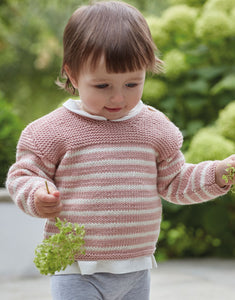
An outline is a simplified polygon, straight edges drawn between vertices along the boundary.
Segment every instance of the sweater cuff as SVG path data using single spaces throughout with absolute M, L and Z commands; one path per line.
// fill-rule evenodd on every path
M 208 168 L 205 175 L 205 181 L 207 188 L 208 191 L 216 196 L 216 195 L 218 196 L 226 194 L 230 190 L 231 186 L 232 185 L 225 185 L 224 187 L 220 187 L 215 181 L 216 168 L 219 161 L 213 161 L 209 167 Z

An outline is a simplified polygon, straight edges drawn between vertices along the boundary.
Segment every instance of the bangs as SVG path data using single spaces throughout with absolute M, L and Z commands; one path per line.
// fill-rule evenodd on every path
M 154 52 L 147 48 L 144 43 L 144 47 L 138 43 L 133 36 L 129 37 L 119 33 L 119 37 L 117 33 L 111 36 L 106 38 L 100 46 L 96 43 L 92 49 L 90 54 L 91 56 L 91 63 L 90 67 L 94 70 L 102 57 L 104 57 L 107 73 L 118 73 L 131 72 L 136 71 L 142 69 L 153 71 L 155 67 L 156 60 Z

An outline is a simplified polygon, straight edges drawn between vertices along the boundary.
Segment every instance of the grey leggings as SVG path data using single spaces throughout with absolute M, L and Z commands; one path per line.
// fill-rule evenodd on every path
M 122 274 L 98 273 L 91 275 L 69 274 L 52 276 L 51 281 L 51 287 L 53 300 L 149 300 L 150 288 L 150 271 L 147 270 L 130 273 Z

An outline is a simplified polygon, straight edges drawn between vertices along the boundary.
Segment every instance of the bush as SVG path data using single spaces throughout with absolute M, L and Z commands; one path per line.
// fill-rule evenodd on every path
M 179 206 L 163 201 L 164 207 L 164 214 L 159 241 L 159 249 L 156 254 L 159 259 L 163 259 L 177 257 L 197 257 L 208 256 L 235 257 L 235 242 L 234 238 L 235 234 L 235 194 L 231 192 L 221 198 L 201 204 L 186 206 Z M 189 149 L 185 155 L 189 163 L 197 163 L 201 161 L 223 159 L 235 152 L 235 138 L 233 133 L 235 132 L 235 101 L 232 102 L 220 112 L 219 117 L 214 127 L 208 127 L 200 130 L 190 142 Z
M 155 254 L 158 260 L 163 260 L 171 258 L 200 257 L 235 257 L 235 243 L 234 239 L 235 231 L 235 209 L 234 198 L 228 195 L 220 199 L 201 204 L 186 206 L 179 206 L 163 201 L 164 209 L 164 214 L 161 226 L 161 231 L 158 244 L 158 248 Z
M 208 0 L 205 6 L 205 10 L 210 11 L 214 10 L 215 11 L 223 11 L 227 13 L 230 13 L 234 7 L 235 5 L 235 0 Z
M 187 150 L 189 142 L 197 130 L 211 124 L 216 120 L 219 110 L 223 109 L 234 98 L 235 86 L 234 82 L 235 78 L 235 42 L 234 38 L 235 34 L 235 0 L 202 0 L 198 1 L 192 0 L 171 0 L 172 6 L 166 9 L 160 17 L 150 16 L 147 19 L 154 41 L 159 49 L 161 58 L 165 61 L 165 73 L 151 77 L 152 88 L 149 89 L 155 90 L 154 85 L 158 85 L 159 80 L 165 84 L 166 90 L 164 97 L 161 102 L 158 97 L 151 99 L 151 104 L 167 114 L 170 119 L 182 130 L 185 137 L 184 150 Z M 145 90 L 143 97 L 143 101 L 148 101 L 148 94 Z M 146 87 L 149 88 L 149 81 Z
M 190 41 L 193 37 L 192 33 L 193 33 L 194 24 L 197 16 L 197 9 L 190 7 L 186 5 L 178 5 L 176 6 L 170 7 L 163 13 L 162 18 L 163 27 L 167 33 L 170 37 L 172 44 L 172 40 L 174 41 L 176 45 L 180 45 L 182 43 L 184 44 L 186 40 L 190 39 Z
M 16 146 L 19 136 L 23 127 L 20 121 L 17 116 L 13 113 L 10 105 L 3 99 L 3 96 L 0 92 L 0 167 L 1 165 L 0 172 L 0 187 L 4 187 L 5 182 L 7 173 L 10 166 L 15 160 Z
M 176 49 L 170 51 L 164 56 L 164 60 L 166 67 L 166 77 L 170 79 L 177 79 L 184 75 L 187 70 L 188 70 L 188 66 L 186 62 L 186 58 L 184 53 Z
M 209 160 L 221 160 L 235 153 L 235 146 L 234 142 L 229 140 L 225 137 L 221 135 L 217 132 L 216 128 L 204 128 L 199 131 L 192 140 L 190 144 L 189 148 L 185 156 L 186 160 L 193 163 L 198 163 L 202 161 Z
M 220 44 L 222 40 L 232 35 L 232 23 L 228 16 L 225 12 L 217 11 L 206 11 L 197 21 L 195 28 L 195 32 L 197 37 L 202 39 L 202 41 L 206 43 L 206 44 L 212 42 Z
M 143 101 L 152 105 L 164 112 L 182 130 L 184 137 L 184 149 L 187 162 L 196 163 L 205 160 L 213 160 L 222 159 L 235 152 L 235 104 L 227 105 L 233 100 L 235 89 L 235 7 L 235 0 L 170 0 L 173 6 L 168 8 L 160 17 L 150 16 L 147 19 L 154 40 L 160 52 L 160 56 L 165 63 L 165 73 L 147 79 L 143 95 Z M 230 193 L 222 198 L 202 204 L 186 206 L 174 205 L 163 200 L 163 218 L 159 240 L 159 247 L 155 254 L 160 259 L 183 257 L 216 256 L 235 257 L 235 213 L 234 194 Z M 215 125 L 219 110 L 222 110 Z
M 221 135 L 231 140 L 235 143 L 235 102 L 231 102 L 230 104 L 225 107 L 225 109 L 220 112 L 219 117 L 217 121 L 217 125 L 218 131 Z
M 167 88 L 166 84 L 162 81 L 154 79 L 148 78 L 145 83 L 143 94 L 145 101 L 148 105 L 152 105 L 156 106 L 157 102 L 158 104 L 160 100 L 164 98 L 164 97 L 167 93 Z

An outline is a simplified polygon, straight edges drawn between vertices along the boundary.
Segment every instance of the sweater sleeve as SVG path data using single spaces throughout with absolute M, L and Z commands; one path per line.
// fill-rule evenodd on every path
M 26 128 L 22 133 L 19 141 L 17 147 L 16 161 L 9 170 L 6 183 L 6 187 L 13 200 L 19 208 L 23 210 L 25 213 L 35 217 L 40 217 L 40 216 L 36 209 L 34 202 L 34 195 L 36 190 L 42 186 L 45 186 L 45 179 L 50 186 L 55 188 L 53 181 L 56 165 L 50 161 L 41 154 L 39 149 L 38 149 L 34 140 L 31 128 Z
M 205 161 L 198 164 L 192 164 L 186 163 L 182 153 L 179 149 L 176 154 L 165 159 L 158 163 L 158 191 L 160 196 L 167 201 L 178 204 L 194 204 L 204 202 L 210 200 L 227 193 L 230 187 L 222 188 L 217 185 L 215 181 L 215 172 L 218 161 Z

